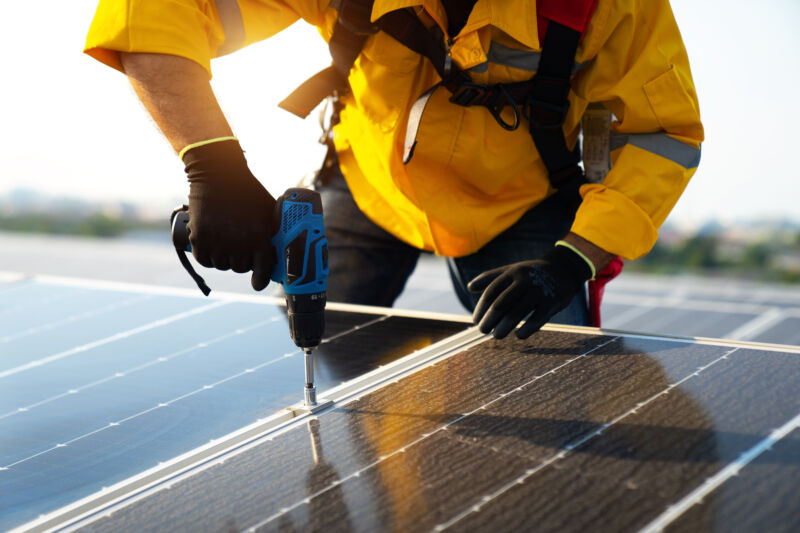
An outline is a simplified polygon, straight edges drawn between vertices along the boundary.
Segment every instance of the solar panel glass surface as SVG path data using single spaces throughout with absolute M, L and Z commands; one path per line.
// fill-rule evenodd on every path
M 65 285 L 27 281 L 0 289 L 0 436 L 0 529 L 6 529 L 76 500 L 251 423 L 301 399 L 303 378 L 303 358 L 290 339 L 282 307 L 267 303 Z M 316 353 L 317 385 L 320 392 L 467 327 L 462 323 L 414 319 L 380 314 L 328 311 L 326 337 Z
M 747 313 L 700 311 L 682 309 L 678 311 L 657 307 L 645 308 L 633 313 L 624 321 L 615 320 L 614 328 L 632 331 L 654 334 L 689 336 L 697 336 L 717 338 L 725 338 L 727 334 L 735 330 L 744 324 L 754 319 L 756 315 Z
M 783 320 L 769 329 L 761 333 L 757 336 L 757 340 L 762 342 L 800 345 L 800 317 L 790 317 Z
M 800 415 L 800 357 L 795 353 L 726 344 L 702 343 L 624 335 L 612 336 L 546 331 L 526 341 L 489 340 L 308 419 L 297 422 L 242 452 L 234 452 L 161 490 L 142 497 L 89 525 L 99 530 L 134 531 L 143 524 L 155 531 L 237 530 L 258 531 L 315 530 L 385 530 L 526 531 L 532 523 L 540 531 L 633 530 L 670 528 L 714 531 L 745 530 L 796 531 L 800 528 L 800 508 L 796 504 L 800 467 L 796 448 Z

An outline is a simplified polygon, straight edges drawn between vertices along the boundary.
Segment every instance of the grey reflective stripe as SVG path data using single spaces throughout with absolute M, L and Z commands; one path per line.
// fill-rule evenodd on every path
M 535 72 L 538 68 L 541 56 L 540 52 L 532 52 L 510 48 L 495 42 L 491 42 L 489 51 L 487 55 L 488 62 L 499 64 L 532 72 Z
M 217 52 L 217 56 L 225 55 L 233 52 L 243 47 L 245 43 L 245 33 L 243 21 L 239 5 L 237 0 L 215 0 L 215 3 L 225 36 L 225 41 L 220 47 Z
M 488 69 L 488 63 L 493 63 L 533 72 L 537 71 L 541 57 L 541 53 L 510 48 L 493 41 L 487 54 L 487 61 L 477 65 L 473 66 L 470 70 L 477 73 L 485 73 Z M 586 62 L 582 63 L 576 63 L 573 68 L 573 74 L 585 66 Z
M 632 145 L 669 160 L 687 169 L 696 168 L 699 164 L 701 156 L 701 149 L 684 143 L 673 138 L 664 133 L 630 134 L 617 135 L 612 133 L 610 147 L 612 151 L 627 145 Z
M 488 62 L 484 62 L 470 68 L 469 70 L 476 73 L 484 73 L 489 70 L 488 69 Z

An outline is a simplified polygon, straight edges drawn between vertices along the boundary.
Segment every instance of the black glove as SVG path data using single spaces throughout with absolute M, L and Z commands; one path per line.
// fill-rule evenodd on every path
M 261 290 L 267 286 L 275 264 L 275 252 L 270 240 L 274 233 L 272 217 L 276 201 L 253 175 L 248 167 L 242 150 L 237 140 L 227 140 L 210 143 L 189 149 L 182 157 L 190 185 L 189 200 L 190 220 L 188 225 L 189 239 L 195 259 L 203 266 L 242 273 L 253 270 L 252 285 L 255 290 Z
M 468 284 L 468 289 L 474 293 L 483 292 L 474 312 L 473 319 L 483 334 L 492 331 L 495 338 L 502 339 L 530 314 L 524 325 L 515 332 L 518 338 L 525 339 L 538 330 L 553 316 L 568 305 L 592 274 L 589 265 L 577 254 L 565 246 L 556 246 L 541 259 L 520 262 L 488 271 L 478 276 Z

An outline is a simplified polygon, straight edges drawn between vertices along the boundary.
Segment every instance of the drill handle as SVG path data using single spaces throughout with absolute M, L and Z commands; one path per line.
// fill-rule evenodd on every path
M 277 262 L 271 279 L 283 284 L 286 295 L 307 295 L 323 293 L 327 290 L 328 264 L 328 250 L 324 227 L 321 196 L 317 191 L 300 188 L 291 188 L 278 198 L 275 209 L 276 232 L 272 239 L 272 243 L 275 248 Z
M 210 294 L 211 290 L 205 282 L 203 278 L 197 273 L 188 259 L 186 252 L 191 252 L 191 245 L 189 241 L 189 232 L 188 228 L 189 218 L 189 209 L 187 205 L 182 205 L 173 210 L 170 218 L 171 222 L 171 237 L 180 262 L 183 267 L 189 274 L 206 297 Z

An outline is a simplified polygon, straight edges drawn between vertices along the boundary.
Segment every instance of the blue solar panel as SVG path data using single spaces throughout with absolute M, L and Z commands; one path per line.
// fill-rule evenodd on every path
M 0 291 L 0 434 L 0 530 L 12 527 L 85 496 L 253 422 L 301 399 L 303 378 L 303 357 L 290 338 L 282 308 L 273 304 L 198 297 L 102 288 L 91 288 L 29 281 Z M 387 327 L 403 329 L 411 319 L 381 315 L 329 311 L 329 335 L 348 333 L 359 346 L 374 345 L 375 359 L 360 363 L 363 371 L 409 352 L 404 349 L 391 351 L 374 340 L 385 337 Z M 336 360 L 351 348 L 330 341 L 318 349 L 318 387 L 322 391 L 354 376 L 336 369 Z M 427 324 L 406 333 L 420 345 L 429 344 L 468 325 L 442 322 L 435 328 Z
M 754 319 L 757 315 L 746 313 L 703 311 L 699 311 L 684 309 L 667 309 L 659 307 L 641 309 L 622 323 L 615 324 L 615 328 L 620 329 L 655 334 L 725 338 L 728 333 L 732 332 L 742 325 Z M 614 315 L 609 314 L 612 321 Z

